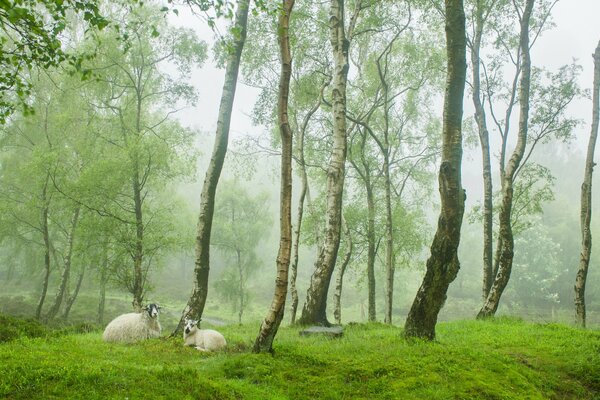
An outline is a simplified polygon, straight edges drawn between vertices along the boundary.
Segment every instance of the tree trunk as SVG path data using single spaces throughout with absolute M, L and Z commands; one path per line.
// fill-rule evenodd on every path
M 203 186 L 200 203 L 200 212 L 197 227 L 195 250 L 196 255 L 194 273 L 194 285 L 192 293 L 183 312 L 178 325 L 172 335 L 177 334 L 183 328 L 183 321 L 187 318 L 200 320 L 205 306 L 208 290 L 208 281 L 210 266 L 210 246 L 215 197 L 217 187 L 227 150 L 230 124 L 242 51 L 246 37 L 249 0 L 240 0 L 236 11 L 234 26 L 236 34 L 226 65 L 225 77 L 219 110 L 215 140 L 212 156 L 208 167 Z
M 281 71 L 279 85 L 278 108 L 278 119 L 280 131 L 282 151 L 281 160 L 280 229 L 280 244 L 277 259 L 277 273 L 273 298 L 270 309 L 262 323 L 253 348 L 253 352 L 273 352 L 272 344 L 284 314 L 288 283 L 288 272 L 290 261 L 292 237 L 291 217 L 292 199 L 292 143 L 293 135 L 289 124 L 288 109 L 289 86 L 292 70 L 292 61 L 289 37 L 289 20 L 295 0 L 282 0 L 282 10 L 279 17 L 278 34 L 281 62 Z
M 239 302 L 238 323 L 241 324 L 242 322 L 242 318 L 245 306 L 244 295 L 245 290 L 244 289 L 244 281 L 243 268 L 241 260 L 241 253 L 239 249 L 236 250 L 238 272 L 239 284 L 238 290 L 239 292 Z
M 327 173 L 326 227 L 323 245 L 319 252 L 301 316 L 298 322 L 303 325 L 312 324 L 330 326 L 326 315 L 327 295 L 339 248 L 341 228 L 341 211 L 345 172 L 345 165 L 347 148 L 346 125 L 346 89 L 349 66 L 349 42 L 346 37 L 344 17 L 344 0 L 331 0 L 329 25 L 330 31 L 330 39 L 333 51 L 334 65 L 334 79 L 332 92 L 334 125 L 333 130 L 333 146 Z M 360 9 L 360 0 L 357 4 L 357 9 Z
M 291 324 L 295 324 L 298 302 L 298 294 L 296 284 L 297 273 L 299 257 L 299 246 L 304 210 L 304 202 L 309 192 L 308 181 L 306 170 L 304 150 L 304 140 L 306 131 L 311 117 L 320 107 L 322 101 L 324 89 L 329 85 L 329 80 L 322 85 L 319 95 L 319 99 L 309 111 L 303 120 L 302 125 L 297 133 L 297 162 L 300 170 L 301 184 L 298 207 L 296 229 L 294 233 L 292 262 L 290 268 L 290 285 L 291 297 L 290 318 Z
M 76 206 L 71 220 L 71 224 L 67 240 L 67 250 L 63 260 L 64 266 L 58 290 L 53 304 L 46 315 L 45 320 L 51 320 L 56 316 L 59 311 L 63 301 L 70 276 L 72 256 L 73 250 L 74 236 L 80 212 L 80 206 Z
M 85 266 L 83 266 L 81 271 L 78 277 L 77 283 L 74 291 L 72 295 L 67 298 L 65 305 L 64 311 L 62 317 L 62 319 L 66 321 L 69 317 L 70 311 L 79 294 L 82 283 L 85 273 Z
M 521 19 L 520 44 L 520 50 L 522 55 L 521 64 L 521 74 L 519 86 L 519 105 L 520 109 L 518 141 L 504 173 L 501 177 L 502 189 L 502 202 L 499 214 L 499 241 L 501 245 L 498 271 L 488 296 L 476 318 L 483 318 L 493 316 L 497 310 L 501 296 L 510 278 L 514 253 L 514 239 L 512 230 L 511 219 L 515 175 L 519 167 L 526 148 L 529 113 L 530 79 L 531 75 L 531 64 L 529 46 L 529 24 L 535 0 L 527 0 Z
M 395 267 L 393 263 L 393 226 L 391 202 L 391 182 L 389 166 L 389 145 L 384 154 L 384 166 L 385 188 L 386 216 L 386 300 L 386 308 L 385 323 L 392 324 L 393 293 L 394 289 L 394 283 Z M 386 136 L 386 146 L 387 144 L 387 134 Z
M 108 249 L 104 248 L 103 260 L 100 273 L 99 303 L 98 304 L 98 323 L 102 326 L 104 323 L 104 316 L 106 293 L 106 286 L 108 279 L 108 257 L 106 253 Z
M 349 154 L 348 158 L 351 164 L 364 184 L 366 194 L 367 206 L 367 228 L 366 232 L 367 246 L 367 268 L 368 308 L 368 321 L 372 322 L 376 321 L 376 287 L 375 270 L 376 246 L 375 219 L 376 211 L 375 206 L 374 185 L 371 176 L 371 166 L 365 156 L 365 151 L 367 139 L 367 131 L 371 132 L 366 123 L 362 122 L 356 124 L 363 126 L 357 130 L 360 136 L 360 159 L 363 169 L 358 165 L 352 152 L 352 147 L 349 148 Z
M 586 159 L 584 179 L 581 188 L 581 211 L 580 218 L 582 238 L 582 248 L 580 256 L 580 262 L 574 289 L 575 294 L 576 321 L 579 326 L 586 327 L 586 311 L 585 296 L 586 280 L 589 266 L 592 244 L 591 229 L 590 229 L 592 209 L 592 177 L 595 164 L 593 160 L 596 142 L 598 134 L 600 115 L 600 41 L 594 53 L 593 103 L 592 120 L 592 124 Z
M 40 319 L 47 292 L 49 281 L 50 271 L 51 273 L 50 257 L 51 247 L 49 235 L 48 221 L 49 207 L 49 200 L 47 191 L 50 175 L 47 174 L 45 183 L 42 190 L 42 194 L 41 198 L 43 206 L 42 205 L 41 220 L 41 228 L 44 245 L 44 278 L 42 284 L 42 290 L 36 310 L 36 319 Z
M 475 110 L 475 117 L 477 124 L 482 153 L 483 185 L 484 194 L 483 207 L 483 276 L 482 295 L 484 302 L 487 297 L 491 288 L 494 277 L 492 260 L 493 248 L 493 192 L 491 166 L 489 138 L 489 132 L 487 127 L 485 111 L 481 99 L 480 66 L 481 62 L 480 55 L 480 49 L 485 21 L 484 14 L 483 0 L 477 0 L 475 14 L 475 29 L 471 51 L 472 77 L 473 81 L 472 86 L 472 97 Z
M 370 178 L 370 170 L 364 175 L 367 179 L 365 182 L 367 193 L 367 210 L 368 214 L 367 235 L 367 243 L 368 247 L 367 252 L 367 273 L 368 295 L 368 322 L 376 322 L 376 291 L 375 268 L 376 247 L 375 228 L 375 203 L 373 191 Z
M 134 264 L 134 272 L 132 290 L 133 300 L 132 304 L 134 309 L 138 312 L 142 309 L 143 301 L 143 291 L 144 287 L 143 280 L 143 245 L 144 229 L 142 203 L 143 203 L 142 189 L 139 174 L 139 164 L 137 155 L 135 155 L 132 180 L 132 185 L 134 201 L 136 236 L 133 258 Z
M 342 224 L 344 232 L 346 243 L 346 251 L 343 258 L 342 262 L 338 270 L 338 274 L 336 279 L 336 283 L 334 295 L 334 317 L 337 325 L 341 325 L 341 300 L 343 285 L 343 280 L 346 269 L 350 261 L 351 256 L 353 251 L 353 244 L 350 230 L 344 218 L 342 218 Z
M 444 105 L 442 157 L 439 173 L 439 188 L 441 200 L 441 210 L 438 222 L 438 227 L 431 246 L 431 254 L 427 262 L 427 268 L 425 276 L 410 310 L 405 325 L 404 336 L 409 337 L 419 337 L 431 340 L 435 339 L 435 330 L 438 314 L 445 301 L 449 284 L 455 279 L 460 267 L 457 253 L 464 210 L 465 194 L 461 184 L 462 138 L 462 120 L 464 89 L 466 76 L 466 45 L 465 16 L 462 0 L 445 0 L 446 18 L 447 73 Z

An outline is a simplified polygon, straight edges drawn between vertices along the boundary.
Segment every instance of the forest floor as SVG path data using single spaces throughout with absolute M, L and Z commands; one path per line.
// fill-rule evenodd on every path
M 103 343 L 100 331 L 85 332 L 87 326 L 59 331 L 45 330 L 31 322 L 23 323 L 4 317 L 0 322 L 0 398 L 15 399 L 271 399 L 600 399 L 600 331 L 579 329 L 557 324 L 534 324 L 515 319 L 501 318 L 484 321 L 458 321 L 438 324 L 436 342 L 406 341 L 401 338 L 401 328 L 379 324 L 347 324 L 342 338 L 310 337 L 300 336 L 298 327 L 282 327 L 277 335 L 274 354 L 251 354 L 250 349 L 259 324 L 231 325 L 218 328 L 230 342 L 225 352 L 209 354 L 183 347 L 181 338 L 161 338 L 128 345 Z

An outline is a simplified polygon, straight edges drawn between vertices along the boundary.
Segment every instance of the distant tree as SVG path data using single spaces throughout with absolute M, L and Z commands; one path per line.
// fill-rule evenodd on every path
M 343 256 L 338 259 L 338 272 L 336 277 L 334 295 L 334 316 L 336 324 L 341 324 L 341 300 L 344 276 L 351 259 L 353 252 L 353 240 L 351 232 L 343 215 L 342 217 L 342 225 L 344 244 L 340 246 L 344 251 Z
M 586 159 L 584 178 L 581 188 L 581 212 L 580 217 L 582 240 L 579 269 L 577 273 L 575 287 L 575 301 L 577 322 L 581 327 L 586 327 L 586 314 L 585 293 L 586 283 L 591 253 L 592 240 L 591 235 L 592 188 L 592 181 L 593 169 L 596 164 L 593 162 L 596 142 L 598 134 L 600 115 L 600 42 L 599 42 L 594 54 L 593 102 L 592 113 L 592 124 Z
M 126 285 L 133 296 L 133 306 L 137 309 L 141 308 L 145 292 L 146 272 L 158 244 L 152 241 L 153 235 L 163 235 L 157 224 L 166 223 L 165 213 L 159 213 L 167 208 L 160 203 L 159 188 L 170 181 L 185 176 L 191 172 L 194 156 L 188 151 L 193 133 L 169 117 L 180 108 L 195 102 L 195 94 L 191 85 L 186 82 L 193 64 L 202 64 L 206 56 L 206 46 L 189 30 L 168 28 L 164 19 L 157 8 L 140 6 L 133 9 L 118 8 L 114 11 L 122 20 L 118 34 L 111 31 L 99 36 L 102 44 L 95 61 L 96 92 L 90 92 L 89 102 L 107 118 L 99 133 L 108 147 L 121 172 L 115 174 L 113 183 L 118 191 L 108 204 L 113 207 L 110 214 L 123 222 L 121 227 L 133 264 L 131 271 L 124 276 Z M 160 66 L 168 61 L 178 68 L 178 76 L 167 75 Z M 96 198 L 95 208 L 105 207 L 98 203 Z M 88 201 L 95 201 L 89 196 Z
M 40 246 L 44 254 L 44 264 L 41 291 L 36 310 L 36 318 L 41 319 L 52 271 L 62 267 L 62 276 L 55 300 L 46 318 L 53 318 L 59 311 L 70 272 L 74 229 L 70 220 L 78 220 L 77 204 L 61 195 L 56 189 L 55 180 L 65 178 L 67 171 L 71 179 L 78 179 L 78 168 L 72 164 L 77 160 L 77 144 L 73 137 L 65 136 L 64 131 L 83 132 L 90 121 L 84 109 L 74 107 L 75 101 L 80 99 L 75 90 L 77 84 L 67 76 L 40 72 L 31 79 L 30 85 L 34 100 L 31 105 L 35 115 L 28 117 L 14 115 L 9 124 L 2 127 L 2 165 L 0 203 L 4 220 L 14 228 L 9 234 L 18 241 L 29 243 L 30 249 Z M 72 109 L 70 113 L 65 113 L 63 108 Z
M 221 278 L 215 285 L 216 290 L 225 298 L 235 305 L 234 309 L 238 311 L 238 323 L 242 322 L 243 313 L 246 309 L 248 296 L 247 282 L 250 275 L 255 272 L 259 265 L 256 254 L 256 249 L 259 243 L 264 237 L 270 224 L 270 220 L 264 206 L 267 196 L 261 195 L 252 198 L 245 189 L 237 182 L 226 182 L 221 185 L 217 195 L 218 200 L 215 212 L 215 228 L 212 240 L 212 245 L 225 255 L 231 263 Z
M 534 176 L 550 179 L 547 169 L 529 165 L 533 154 L 540 144 L 554 140 L 567 141 L 578 121 L 566 115 L 567 105 L 582 92 L 575 81 L 581 67 L 574 65 L 563 66 L 554 74 L 532 67 L 530 55 L 531 47 L 547 25 L 555 1 L 536 2 L 528 0 L 524 7 L 513 1 L 510 13 L 519 17 L 519 34 L 507 33 L 499 36 L 499 54 L 504 54 L 513 49 L 512 45 L 518 43 L 518 48 L 513 50 L 511 60 L 515 73 L 512 82 L 507 84 L 502 80 L 501 55 L 495 56 L 486 75 L 486 94 L 492 119 L 501 139 L 501 148 L 499 152 L 499 161 L 501 189 L 501 201 L 498 214 L 498 234 L 492 273 L 494 280 L 482 307 L 478 314 L 478 318 L 488 317 L 495 314 L 503 292 L 510 278 L 515 250 L 514 241 L 516 227 L 511 224 L 517 220 L 512 214 L 520 211 L 516 207 L 516 194 L 518 189 L 522 195 L 531 196 L 521 204 L 536 202 L 539 195 L 547 197 L 542 186 L 541 191 L 532 191 L 522 190 L 535 183 Z M 511 131 L 511 117 L 515 106 L 519 107 L 519 119 L 516 144 L 510 156 L 507 150 Z M 496 108 L 499 103 L 507 105 L 504 120 L 498 117 Z
M 542 225 L 538 221 L 530 230 L 515 238 L 515 244 L 519 246 L 519 251 L 515 256 L 515 267 L 519 272 L 510 286 L 512 297 L 518 306 L 524 309 L 531 307 L 539 307 L 550 308 L 558 305 L 559 297 L 555 286 L 562 273 L 559 255 L 561 251 L 561 246 L 553 241 L 548 234 L 548 228 Z
M 465 194 L 461 182 L 462 140 L 462 119 L 464 91 L 466 76 L 466 47 L 465 14 L 462 0 L 445 0 L 445 11 L 447 62 L 447 73 L 442 136 L 443 140 L 441 162 L 439 173 L 439 187 L 441 202 L 441 209 L 438 221 L 438 227 L 431 246 L 431 254 L 427 262 L 427 269 L 421 285 L 413 302 L 405 323 L 404 332 L 405 337 L 417 337 L 433 340 L 435 336 L 435 329 L 438 315 L 445 301 L 450 283 L 455 279 L 460 267 L 457 253 L 464 210 Z

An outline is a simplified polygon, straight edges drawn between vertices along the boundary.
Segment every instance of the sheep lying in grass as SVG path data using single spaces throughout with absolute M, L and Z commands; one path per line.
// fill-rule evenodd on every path
M 227 344 L 223 335 L 215 330 L 207 329 L 199 329 L 197 325 L 199 321 L 187 319 L 186 318 L 183 336 L 185 346 L 194 346 L 197 350 L 205 352 L 215 351 L 223 349 Z
M 104 342 L 119 342 L 130 343 L 145 339 L 159 337 L 161 332 L 161 327 L 158 318 L 160 307 L 156 304 L 148 304 L 141 313 L 129 313 L 118 316 L 109 323 L 105 329 L 103 335 Z

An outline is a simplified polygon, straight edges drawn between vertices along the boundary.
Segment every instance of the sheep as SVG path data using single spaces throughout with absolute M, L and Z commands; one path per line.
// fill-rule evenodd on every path
M 103 335 L 104 342 L 119 342 L 130 343 L 145 339 L 159 337 L 161 332 L 161 327 L 158 318 L 160 307 L 156 304 L 148 304 L 141 313 L 131 313 L 123 314 L 117 317 L 110 322 L 105 329 Z
M 199 321 L 195 320 L 191 320 L 186 318 L 183 336 L 184 342 L 184 346 L 191 346 L 200 351 L 207 352 L 215 351 L 223 349 L 227 344 L 223 335 L 215 330 L 207 329 L 199 329 L 197 325 Z

